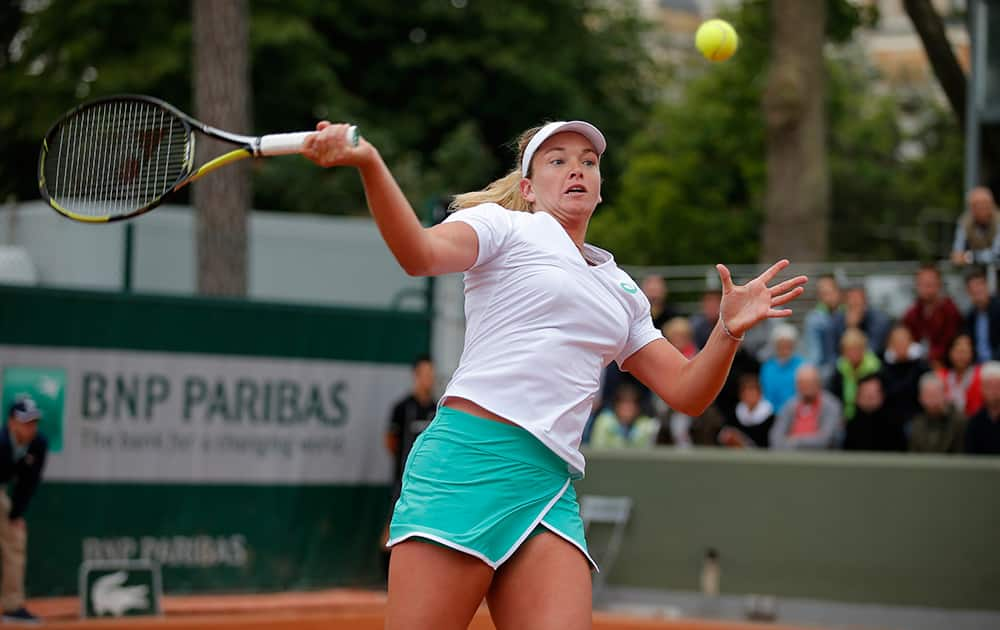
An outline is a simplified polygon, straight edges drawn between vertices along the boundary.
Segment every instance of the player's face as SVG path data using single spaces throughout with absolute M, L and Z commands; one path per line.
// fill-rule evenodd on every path
M 588 219 L 600 201 L 601 181 L 598 156 L 590 142 L 582 135 L 572 132 L 564 132 L 555 134 L 543 142 L 532 158 L 530 179 L 524 180 L 523 187 L 525 199 L 534 205 L 535 210 L 548 212 L 559 218 L 578 218 L 584 214 Z

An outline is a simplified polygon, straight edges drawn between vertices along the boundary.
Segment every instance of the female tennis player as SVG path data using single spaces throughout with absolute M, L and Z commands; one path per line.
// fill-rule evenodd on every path
M 305 155 L 321 166 L 349 165 L 359 168 L 371 212 L 385 241 L 403 269 L 410 275 L 436 275 L 464 271 L 467 327 L 463 354 L 433 421 L 413 447 L 404 472 L 401 495 L 394 508 L 388 544 L 392 547 L 386 629 L 465 629 L 485 596 L 498 630 L 591 628 L 591 567 L 573 481 L 582 477 L 585 463 L 578 446 L 606 364 L 614 360 L 683 414 L 699 415 L 719 393 L 744 332 L 762 320 L 791 315 L 782 307 L 803 292 L 804 276 L 767 286 L 789 262 L 781 260 L 747 285 L 735 286 L 726 267 L 716 266 L 724 289 L 720 317 L 704 350 L 688 361 L 653 327 L 648 300 L 609 253 L 584 242 L 588 223 L 601 198 L 600 159 L 607 145 L 599 129 L 583 121 L 552 122 L 521 135 L 517 168 L 481 191 L 458 195 L 452 204 L 455 211 L 442 224 L 424 229 L 376 149 L 364 140 L 354 147 L 346 139 L 347 126 L 323 121 L 306 141 Z

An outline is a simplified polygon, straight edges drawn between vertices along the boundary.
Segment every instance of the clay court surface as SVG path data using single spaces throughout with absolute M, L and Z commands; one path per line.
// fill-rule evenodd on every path
M 374 591 L 337 589 L 317 592 L 243 595 L 195 596 L 167 596 L 162 599 L 163 616 L 154 618 L 98 619 L 80 620 L 79 615 L 79 601 L 75 598 L 36 599 L 28 602 L 29 609 L 44 619 L 44 628 L 92 630 L 154 629 L 185 630 L 203 629 L 304 630 L 382 630 L 385 593 Z M 762 625 L 692 620 L 659 620 L 595 613 L 593 630 L 756 630 L 765 627 L 769 630 L 795 630 L 789 626 Z M 484 606 L 470 626 L 470 630 L 495 630 Z

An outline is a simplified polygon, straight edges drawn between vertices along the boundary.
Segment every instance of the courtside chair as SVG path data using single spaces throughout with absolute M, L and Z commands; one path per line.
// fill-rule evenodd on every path
M 609 496 L 587 495 L 581 497 L 581 516 L 584 524 L 585 534 L 589 534 L 592 524 L 610 525 L 612 529 L 605 549 L 602 554 L 597 554 L 591 547 L 591 554 L 601 570 L 593 576 L 593 597 L 596 604 L 604 593 L 606 578 L 610 573 L 620 550 L 626 526 L 630 517 L 632 506 L 632 498 L 627 496 Z

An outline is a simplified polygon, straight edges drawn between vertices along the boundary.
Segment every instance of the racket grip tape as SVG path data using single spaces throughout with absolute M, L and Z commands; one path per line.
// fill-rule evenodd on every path
M 305 138 L 315 133 L 314 131 L 264 135 L 259 140 L 259 144 L 253 155 L 260 157 L 302 153 Z M 358 146 L 360 138 L 360 134 L 357 126 L 351 124 L 346 131 L 347 138 L 352 146 Z

